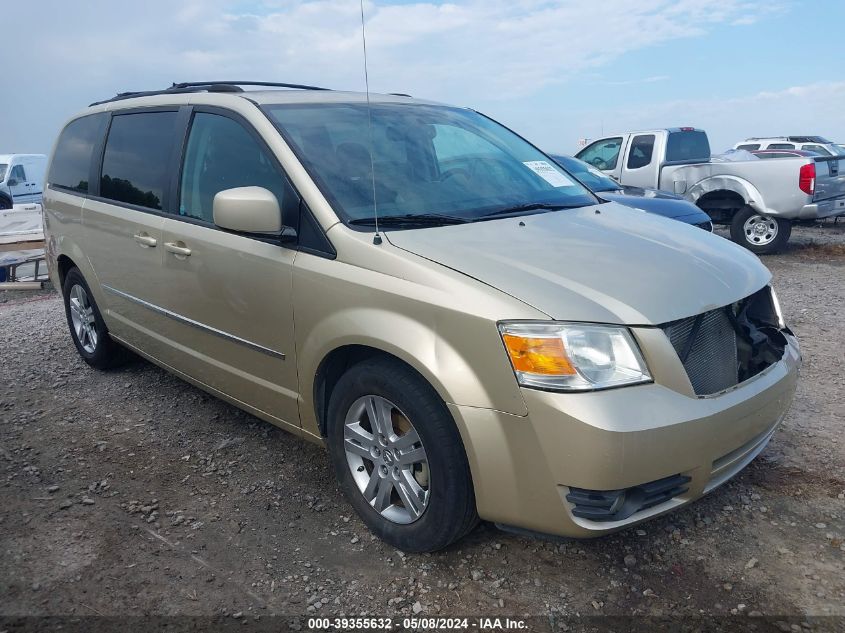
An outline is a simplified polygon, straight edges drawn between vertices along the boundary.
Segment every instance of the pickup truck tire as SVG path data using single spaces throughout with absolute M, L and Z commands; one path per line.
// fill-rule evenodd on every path
M 8 210 L 13 208 L 13 203 L 12 199 L 4 194 L 0 193 L 0 210 Z
M 736 213 L 732 219 L 730 231 L 732 240 L 758 255 L 775 253 L 782 249 L 790 238 L 792 225 L 790 221 L 769 216 L 763 216 L 749 206 L 745 206 Z
M 395 359 L 373 358 L 354 365 L 340 379 L 331 393 L 327 421 L 328 448 L 341 489 L 353 507 L 373 533 L 392 546 L 407 552 L 431 552 L 444 548 L 470 531 L 478 522 L 471 474 L 462 440 L 450 412 L 435 390 L 414 370 Z

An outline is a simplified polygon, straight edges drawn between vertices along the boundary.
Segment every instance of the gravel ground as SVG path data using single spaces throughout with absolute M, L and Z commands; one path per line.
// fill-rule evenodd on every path
M 52 293 L 0 293 L 0 330 L 3 334 L 0 374 L 0 615 L 216 615 L 246 621 L 270 615 L 533 615 L 566 629 L 565 618 L 595 615 L 813 616 L 845 614 L 845 442 L 842 438 L 845 398 L 842 339 L 845 334 L 845 223 L 796 229 L 788 252 L 763 260 L 772 270 L 788 321 L 802 341 L 805 364 L 796 400 L 782 427 L 764 453 L 733 481 L 683 510 L 611 536 L 589 541 L 542 540 L 504 533 L 485 523 L 449 550 L 431 555 L 406 555 L 374 539 L 340 496 L 324 451 L 256 419 L 140 360 L 108 374 L 92 370 L 79 359 L 67 333 L 60 300 Z

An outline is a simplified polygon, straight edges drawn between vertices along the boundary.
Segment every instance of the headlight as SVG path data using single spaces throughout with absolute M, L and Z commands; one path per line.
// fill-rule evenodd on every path
M 786 326 L 779 301 L 775 292 L 774 288 L 770 284 L 769 288 L 772 306 L 777 319 L 777 323 L 778 329 L 784 329 Z
M 584 391 L 648 382 L 652 378 L 628 328 L 620 326 L 552 322 L 504 322 L 499 324 L 500 332 L 518 381 L 522 386 L 565 391 Z

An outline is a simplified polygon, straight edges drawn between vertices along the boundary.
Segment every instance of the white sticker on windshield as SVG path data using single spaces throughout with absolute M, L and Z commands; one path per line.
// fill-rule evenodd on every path
M 571 179 L 556 169 L 546 161 L 526 161 L 523 164 L 545 180 L 545 181 L 555 187 L 574 186 L 575 184 Z

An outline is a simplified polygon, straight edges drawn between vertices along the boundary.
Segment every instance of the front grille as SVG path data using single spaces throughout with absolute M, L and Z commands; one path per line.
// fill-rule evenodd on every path
M 611 490 L 604 491 L 570 487 L 565 499 L 574 505 L 572 512 L 574 516 L 595 521 L 617 521 L 627 519 L 637 512 L 656 506 L 688 491 L 689 477 L 679 474 L 625 489 Z
M 737 335 L 726 310 L 722 308 L 666 324 L 662 326 L 683 364 L 696 394 L 701 395 L 713 394 L 738 384 Z

